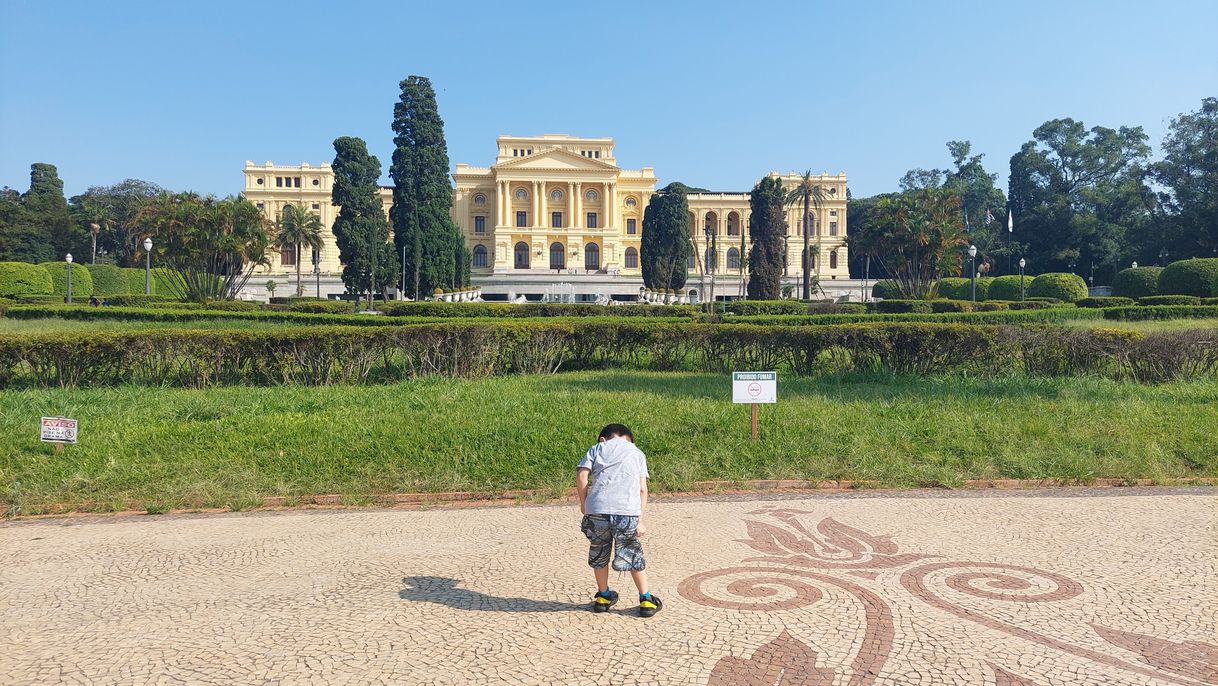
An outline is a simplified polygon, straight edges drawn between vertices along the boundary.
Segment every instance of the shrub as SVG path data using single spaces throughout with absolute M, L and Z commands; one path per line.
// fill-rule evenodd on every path
M 986 301 L 973 303 L 973 311 L 983 312 L 990 311 L 1001 311 L 1010 309 L 1010 303 L 1003 301 Z
M 878 280 L 874 285 L 872 289 L 872 297 L 884 299 L 898 299 L 902 298 L 901 291 L 897 281 L 893 280 Z
M 179 274 L 168 269 L 158 267 L 151 270 L 150 279 L 151 294 L 167 296 L 176 299 L 178 294 L 185 292 L 184 282 Z M 123 268 L 122 271 L 127 282 L 129 294 L 141 295 L 145 293 L 146 278 L 145 269 L 141 268 Z
M 41 266 L 22 262 L 0 262 L 0 297 L 7 297 L 22 294 L 37 294 L 48 295 L 53 293 L 53 283 L 50 273 Z
M 938 280 L 937 287 L 938 295 L 942 298 L 953 300 L 962 300 L 966 301 L 970 300 L 970 280 L 966 278 L 954 277 L 948 277 Z
M 1049 297 L 1058 299 L 1065 302 L 1074 302 L 1088 296 L 1088 289 L 1085 281 L 1078 275 L 1066 273 L 1045 273 L 1034 278 L 1027 289 L 1027 294 L 1032 297 Z
M 8 308 L 14 302 L 7 299 L 0 298 L 0 318 L 4 317 L 6 313 Z M 2 375 L 4 371 L 0 371 L 0 375 Z
M 65 296 L 55 295 L 38 295 L 21 294 L 14 296 L 15 303 L 24 305 L 28 304 L 43 305 L 60 305 L 65 304 Z
M 88 267 L 93 283 L 93 295 L 100 297 L 127 294 L 131 292 L 122 270 L 117 266 L 106 264 L 99 265 L 92 265 Z M 140 291 L 142 294 L 142 285 Z
M 1150 320 L 1218 318 L 1218 306 L 1210 306 L 1165 305 L 1161 306 L 1140 306 L 1121 308 L 1112 308 L 1103 310 L 1104 319 L 1123 321 L 1146 321 Z
M 875 303 L 875 311 L 882 313 L 932 313 L 931 301 L 894 299 L 887 299 L 882 301 Z
M 1189 295 L 1201 297 L 1218 296 L 1218 258 L 1200 258 L 1175 262 L 1168 265 L 1159 275 L 1158 294 L 1167 295 Z
M 1138 299 L 1137 304 L 1145 306 L 1168 305 L 1202 305 L 1201 298 L 1196 296 L 1182 295 L 1157 295 L 1153 296 L 1148 296 Z
M 74 264 L 71 269 L 73 298 L 87 299 L 93 294 L 93 284 L 91 274 L 85 266 Z M 66 262 L 48 262 L 40 265 L 51 275 L 54 295 L 67 297 L 67 284 L 68 266 Z
M 744 316 L 757 315 L 812 314 L 833 314 L 862 313 L 866 312 L 866 307 L 859 303 L 837 303 L 832 301 L 810 302 L 791 300 L 772 301 L 754 300 L 736 300 L 722 303 L 717 306 L 718 310 L 725 313 Z
M 930 301 L 932 311 L 936 313 L 957 312 L 970 312 L 974 310 L 974 303 L 966 300 L 945 300 L 942 299 L 938 300 Z
M 1005 275 L 993 278 L 988 287 L 987 300 L 1012 301 L 1021 301 L 1021 277 L 1017 275 Z M 1032 279 L 1025 276 L 1022 281 L 1026 297 L 1026 289 Z
M 1218 305 L 1218 297 L 1214 297 L 1210 298 L 1201 298 L 1200 303 L 1202 305 Z
M 1134 299 L 1158 294 L 1158 283 L 1163 267 L 1140 267 L 1138 268 L 1129 268 L 1122 270 L 1115 275 L 1112 286 L 1112 296 L 1128 297 Z
M 438 317 L 468 318 L 473 317 L 517 318 L 554 317 L 691 317 L 698 313 L 698 307 L 689 305 L 657 305 L 633 304 L 609 307 L 592 304 L 556 304 L 534 303 L 523 304 L 472 302 L 454 303 L 431 301 L 404 302 L 400 301 L 391 301 L 378 305 L 381 312 L 393 316 Z
M 1126 307 L 1134 305 L 1135 301 L 1132 298 L 1112 296 L 1108 297 L 1100 296 L 1096 296 L 1082 299 L 1076 302 L 1076 306 L 1086 308 Z
M 1014 310 L 1050 309 L 1058 306 L 1060 304 L 1044 300 L 1026 300 L 1008 303 L 1008 309 Z
M 351 314 L 355 312 L 354 302 L 339 300 L 310 300 L 306 301 L 300 300 L 295 300 L 288 305 L 288 310 L 294 312 L 329 314 Z M 385 307 L 381 305 L 381 311 L 386 311 Z

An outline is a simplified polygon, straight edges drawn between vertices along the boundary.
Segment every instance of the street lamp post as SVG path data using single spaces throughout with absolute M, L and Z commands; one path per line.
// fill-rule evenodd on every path
M 977 253 L 977 249 L 975 245 L 970 245 L 968 249 L 968 253 L 970 257 L 970 270 L 971 292 L 971 300 L 975 302 L 976 298 L 976 275 L 975 258 Z
M 406 271 L 406 246 L 404 242 L 402 247 L 401 268 L 401 299 L 405 301 Z
M 70 253 L 67 253 L 65 259 L 67 266 L 67 283 L 66 302 L 71 305 L 73 301 L 72 267 L 73 257 Z
M 315 276 L 316 296 L 319 300 L 321 298 L 320 289 L 320 276 L 319 255 L 317 251 L 314 251 L 313 256 L 313 275 Z
M 1019 260 L 1020 278 L 1020 291 L 1021 295 L 1020 300 L 1024 301 L 1025 297 L 1024 276 L 1024 272 L 1026 261 L 1023 257 Z
M 146 268 L 145 291 L 145 295 L 151 295 L 151 290 L 150 263 L 151 257 L 151 251 L 153 243 L 150 237 L 146 237 L 142 244 L 146 254 Z

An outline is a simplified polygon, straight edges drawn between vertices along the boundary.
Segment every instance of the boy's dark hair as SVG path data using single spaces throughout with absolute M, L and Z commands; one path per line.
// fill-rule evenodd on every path
M 607 425 L 601 430 L 598 439 L 609 440 L 616 437 L 623 437 L 628 438 L 633 442 L 634 438 L 633 434 L 627 426 L 617 423 Z

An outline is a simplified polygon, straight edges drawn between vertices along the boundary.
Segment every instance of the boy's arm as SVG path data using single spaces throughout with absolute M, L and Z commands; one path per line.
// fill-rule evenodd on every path
M 646 508 L 648 498 L 647 477 L 640 477 L 640 514 L 639 521 L 636 532 L 639 536 L 645 535 L 646 530 L 642 520 L 642 516 Z
M 589 482 L 590 469 L 586 467 L 579 467 L 577 470 L 577 494 L 580 506 L 581 514 L 585 514 L 585 503 L 587 495 Z

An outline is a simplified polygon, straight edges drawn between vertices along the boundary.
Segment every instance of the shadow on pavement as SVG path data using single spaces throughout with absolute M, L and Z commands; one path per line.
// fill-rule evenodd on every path
M 571 611 L 590 612 L 589 605 L 518 597 L 499 597 L 457 587 L 460 581 L 452 578 L 425 576 L 415 576 L 402 579 L 405 587 L 399 591 L 399 597 L 405 600 L 434 603 L 461 610 L 510 612 L 562 612 Z

